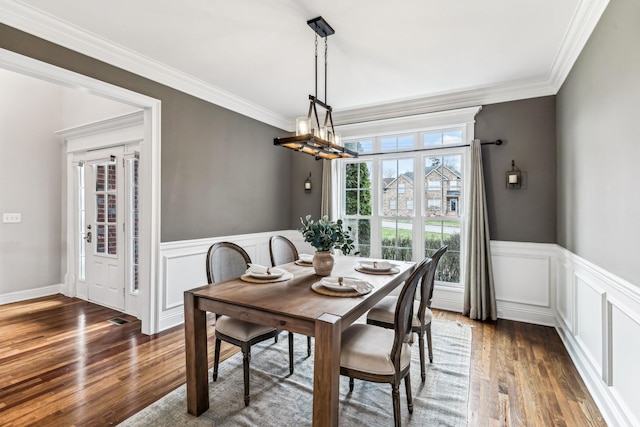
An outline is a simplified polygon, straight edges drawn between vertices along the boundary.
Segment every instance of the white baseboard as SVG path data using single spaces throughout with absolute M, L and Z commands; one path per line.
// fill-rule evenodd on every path
M 0 296 L 0 304 L 5 304 L 27 300 L 36 298 L 58 294 L 62 293 L 65 288 L 63 284 L 55 284 L 32 289 L 23 290 L 19 291 L 2 294 Z

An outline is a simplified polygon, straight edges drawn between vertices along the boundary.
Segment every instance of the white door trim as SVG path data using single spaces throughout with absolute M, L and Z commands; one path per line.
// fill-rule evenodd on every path
M 0 48 L 0 68 L 9 70 L 71 88 L 85 90 L 89 93 L 143 109 L 144 139 L 140 149 L 140 185 L 146 190 L 140 193 L 140 291 L 139 295 L 140 305 L 139 316 L 142 322 L 142 333 L 151 334 L 158 332 L 157 284 L 160 235 L 160 200 L 161 172 L 160 168 L 161 130 L 161 101 L 123 88 Z M 70 274 L 74 274 L 73 265 L 74 258 L 69 256 L 69 249 L 73 250 L 73 236 L 73 226 L 69 227 L 69 219 L 64 217 L 62 226 L 66 227 L 67 261 L 65 275 L 65 293 L 69 294 Z M 73 197 L 67 197 L 67 217 L 73 213 Z M 73 184 L 73 174 L 67 173 L 67 188 Z

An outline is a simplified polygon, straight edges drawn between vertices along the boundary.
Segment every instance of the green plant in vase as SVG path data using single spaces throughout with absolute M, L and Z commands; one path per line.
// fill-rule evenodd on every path
M 343 228 L 343 222 L 340 218 L 335 222 L 330 220 L 326 215 L 316 222 L 311 217 L 311 215 L 307 215 L 305 219 L 301 219 L 302 227 L 301 232 L 305 241 L 311 244 L 317 251 L 313 259 L 313 265 L 317 275 L 326 276 L 331 274 L 334 262 L 331 251 L 335 249 L 339 249 L 345 254 L 349 254 L 355 248 L 351 234 L 351 227 Z

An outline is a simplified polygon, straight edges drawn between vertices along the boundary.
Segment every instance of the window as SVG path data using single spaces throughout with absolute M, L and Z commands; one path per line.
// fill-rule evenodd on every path
M 436 275 L 437 282 L 461 285 L 461 260 L 463 221 L 461 199 L 464 183 L 463 169 L 466 147 L 445 148 L 447 144 L 461 144 L 467 137 L 465 128 L 444 131 L 416 133 L 365 139 L 366 145 L 362 140 L 345 142 L 345 147 L 360 148 L 361 157 L 356 161 L 344 159 L 336 162 L 340 168 L 342 199 L 345 203 L 339 207 L 343 219 L 354 231 L 357 250 L 361 255 L 393 260 L 407 260 L 418 261 L 431 255 L 442 245 L 448 245 L 448 250 L 441 260 Z M 437 150 L 419 150 L 423 145 L 427 147 L 434 145 L 443 146 Z M 362 198 L 363 191 L 367 196 Z
M 129 274 L 129 288 L 130 292 L 138 292 L 139 288 L 139 272 L 140 268 L 139 261 L 139 159 L 135 157 L 127 160 L 128 166 L 128 177 L 129 189 L 128 193 L 129 211 L 130 236 L 128 240 L 129 248 L 130 265 Z
M 344 205 L 344 215 L 346 225 L 352 228 L 355 247 L 355 252 L 365 257 L 370 256 L 371 235 L 370 230 L 370 225 L 372 214 L 372 180 L 371 176 L 372 166 L 372 162 L 352 162 L 344 164 L 345 178 Z

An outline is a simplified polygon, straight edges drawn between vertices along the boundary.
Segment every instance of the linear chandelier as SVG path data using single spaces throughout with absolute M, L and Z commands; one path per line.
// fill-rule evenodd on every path
M 315 41 L 315 95 L 309 95 L 309 108 L 307 116 L 296 119 L 296 136 L 274 139 L 274 144 L 314 156 L 318 159 L 353 158 L 358 157 L 358 153 L 347 149 L 341 144 L 340 135 L 335 132 L 332 116 L 332 107 L 327 104 L 327 37 L 335 33 L 331 26 L 320 16 L 306 22 L 316 32 Z M 317 96 L 318 90 L 318 36 L 325 38 L 325 68 L 324 77 L 325 81 L 324 94 L 324 101 L 319 100 Z M 318 112 L 319 107 L 325 111 L 324 122 L 320 123 Z

